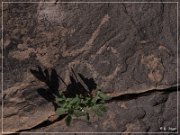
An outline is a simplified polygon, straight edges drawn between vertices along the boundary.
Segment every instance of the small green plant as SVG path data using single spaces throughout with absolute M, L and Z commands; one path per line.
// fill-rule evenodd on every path
M 89 122 L 91 116 L 93 115 L 102 116 L 103 114 L 106 110 L 105 103 L 106 101 L 112 99 L 100 90 L 97 90 L 96 86 L 97 86 L 93 79 L 89 79 L 85 78 L 82 74 L 76 74 L 74 70 L 72 68 L 71 71 L 71 77 L 70 75 L 71 84 L 67 85 L 64 81 L 57 73 L 55 69 L 51 69 L 51 75 L 46 68 L 43 72 L 42 68 L 38 66 L 38 70 L 36 70 L 30 69 L 30 71 L 36 78 L 45 83 L 48 87 L 47 89 L 38 89 L 38 93 L 47 100 L 51 102 L 52 102 L 55 107 L 55 110 L 58 116 L 66 117 L 65 118 L 66 124 L 69 125 L 74 117 L 82 117 L 86 118 Z M 59 79 L 64 83 L 66 87 L 66 91 L 59 91 Z
M 58 98 L 57 96 L 55 102 L 58 106 L 58 107 L 56 111 L 57 115 L 66 115 L 66 116 L 65 120 L 67 125 L 70 125 L 71 122 L 73 117 L 80 117 L 85 116 L 85 117 L 89 122 L 90 118 L 90 115 L 93 115 L 102 116 L 103 114 L 106 110 L 106 108 L 104 104 L 105 102 L 106 101 L 111 99 L 112 98 L 108 96 L 102 92 L 98 90 L 95 97 L 85 97 L 81 95 L 77 95 L 73 98 L 66 98 L 62 93 Z

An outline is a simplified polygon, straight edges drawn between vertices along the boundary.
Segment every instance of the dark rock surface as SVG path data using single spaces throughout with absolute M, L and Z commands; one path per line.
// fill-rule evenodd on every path
M 37 64 L 42 65 L 49 68 L 54 67 L 58 70 L 59 74 L 68 82 L 68 67 L 74 67 L 78 71 L 94 78 L 100 86 L 107 92 L 120 93 L 126 91 L 137 91 L 141 89 L 148 89 L 169 87 L 177 84 L 176 75 L 176 52 L 177 50 L 176 37 L 177 30 L 176 25 L 176 4 L 89 4 L 13 4 L 8 4 L 7 16 L 4 17 L 4 50 L 4 71 L 5 73 L 4 78 L 5 88 L 11 87 L 16 82 L 22 82 L 27 76 L 27 69 Z M 132 11 L 137 9 L 137 12 Z M 146 11 L 142 12 L 143 8 Z
M 20 83 L 13 87 L 12 87 L 4 92 L 4 100 L 3 98 L 4 103 L 3 112 L 4 112 L 3 119 L 4 126 L 4 130 L 8 132 L 16 131 L 24 129 L 28 129 L 33 127 L 41 122 L 45 120 L 50 116 L 54 114 L 54 108 L 52 104 L 48 102 L 38 94 L 37 90 L 38 88 L 33 86 L 33 83 L 30 85 L 26 83 L 20 84 Z
M 166 132 L 171 132 L 169 127 L 173 127 L 177 129 L 176 127 L 177 123 L 177 101 L 172 99 L 177 97 L 176 88 L 170 90 L 176 90 L 171 92 L 149 92 L 137 95 L 127 95 L 116 98 L 111 102 L 107 104 L 108 110 L 106 114 L 101 118 L 96 118 L 92 120 L 92 123 L 89 123 L 84 120 L 75 119 L 70 127 L 67 127 L 64 121 L 60 121 L 46 127 L 40 128 L 36 130 L 31 130 L 31 132 L 41 131 L 50 132 L 162 132 L 161 127 L 166 128 Z
M 59 74 L 68 85 L 69 81 L 69 70 L 72 66 L 76 71 L 81 73 L 89 78 L 93 78 L 101 89 L 115 98 L 121 95 L 135 94 L 135 96 L 128 96 L 122 99 L 117 99 L 107 104 L 109 109 L 103 118 L 95 119 L 91 125 L 82 120 L 74 120 L 72 127 L 66 127 L 63 121 L 60 121 L 43 128 L 33 129 L 29 131 L 54 131 L 70 132 L 75 131 L 106 132 L 110 131 L 115 132 L 130 132 L 134 131 L 153 132 L 160 132 L 160 126 L 177 128 L 176 124 L 177 122 L 177 98 L 175 89 L 172 92 L 170 88 L 177 86 L 177 7 L 176 3 L 148 3 L 144 4 L 122 3 L 115 4 L 111 3 L 97 4 L 98 3 L 82 4 L 63 4 L 53 2 L 48 4 L 42 3 L 4 3 L 3 6 L 3 45 L 4 50 L 3 57 L 3 71 L 4 75 L 3 80 L 4 105 L 3 110 L 4 131 L 9 132 L 30 129 L 47 120 L 50 116 L 54 115 L 54 109 L 51 103 L 49 103 L 40 96 L 38 94 L 36 90 L 40 88 L 44 88 L 45 84 L 40 83 L 28 70 L 37 65 L 47 68 L 55 68 Z M 60 90 L 66 89 L 64 85 L 60 84 Z M 153 89 L 160 90 L 165 90 L 160 92 L 154 92 Z M 146 92 L 149 94 L 140 94 Z

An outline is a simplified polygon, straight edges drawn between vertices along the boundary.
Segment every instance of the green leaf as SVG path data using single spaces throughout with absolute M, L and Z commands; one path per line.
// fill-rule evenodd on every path
M 57 96 L 56 94 L 55 97 L 55 101 L 54 102 L 59 106 L 63 105 L 65 101 L 66 98 L 65 97 L 62 93 L 61 95 Z
M 80 98 L 77 96 L 71 100 L 70 103 L 70 104 L 74 105 L 78 105 L 80 102 Z
M 64 99 L 60 98 L 56 98 L 56 102 L 64 101 Z
M 62 98 L 55 98 L 55 103 L 60 105 L 61 103 L 62 105 L 65 100 Z
M 66 102 L 68 102 L 72 101 L 73 98 L 66 98 Z
M 99 108 L 101 111 L 106 112 L 107 110 L 105 106 L 104 105 L 100 105 Z
M 96 115 L 101 117 L 103 114 L 104 113 L 100 110 L 94 110 L 94 111 Z
M 98 96 L 103 100 L 110 100 L 111 98 L 112 97 L 108 96 L 102 92 L 99 91 Z
M 65 101 L 62 106 L 63 108 L 67 108 L 67 107 L 69 103 L 66 101 Z
M 58 108 L 56 111 L 56 112 L 59 116 L 67 113 L 67 110 L 63 108 Z
M 70 115 L 68 115 L 65 119 L 66 125 L 69 126 L 72 120 L 72 116 Z
M 87 97 L 85 99 L 81 99 L 81 104 L 85 105 L 83 106 L 88 106 L 89 101 L 90 103 L 91 98 Z
M 74 114 L 76 117 L 85 116 L 86 114 L 86 113 L 80 110 L 74 110 Z
M 74 111 L 70 105 L 69 104 L 70 107 L 68 109 L 68 114 L 72 115 L 74 112 Z
M 100 116 L 104 115 L 103 114 L 106 110 L 105 106 L 103 104 L 100 104 L 93 106 L 92 109 L 96 115 Z
M 96 102 L 100 99 L 102 99 L 97 95 L 92 99 L 92 103 L 96 104 Z

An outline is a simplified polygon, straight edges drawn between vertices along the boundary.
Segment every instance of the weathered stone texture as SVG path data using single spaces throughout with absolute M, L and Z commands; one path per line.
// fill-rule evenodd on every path
M 121 132 L 141 131 L 145 132 L 152 131 L 159 131 L 160 126 L 171 126 L 176 128 L 177 116 L 176 118 L 177 101 L 175 90 L 167 89 L 177 85 L 177 3 L 146 3 L 141 4 L 125 3 L 105 3 L 99 4 L 95 3 L 85 4 L 76 3 L 72 4 L 52 3 L 18 3 L 4 3 L 4 8 L 3 25 L 4 29 L 3 42 L 4 52 L 3 56 L 4 64 L 4 76 L 3 80 L 4 88 L 4 131 L 15 131 L 29 129 L 37 125 L 46 120 L 50 116 L 55 114 L 52 106 L 35 91 L 39 88 L 44 88 L 45 84 L 40 83 L 28 70 L 37 65 L 47 68 L 55 68 L 59 74 L 68 85 L 69 81 L 69 70 L 72 66 L 75 71 L 79 72 L 88 78 L 92 77 L 103 91 L 114 97 L 129 94 L 139 94 L 147 91 L 156 90 L 166 90 L 166 92 L 152 92 L 138 96 L 134 96 L 137 98 L 112 101 L 106 105 L 110 108 L 104 118 L 94 120 L 94 124 L 89 124 L 81 120 L 75 120 L 71 127 L 66 127 L 63 121 L 57 122 L 47 127 L 34 130 L 37 131 L 106 131 L 123 131 Z M 60 84 L 60 90 L 65 89 L 64 85 Z
M 74 120 L 72 124 L 72 126 L 68 127 L 66 126 L 64 121 L 61 121 L 51 125 L 51 126 L 46 127 L 31 131 L 35 131 L 58 132 L 162 132 L 159 127 L 166 127 L 166 129 L 169 127 L 176 127 L 177 117 L 177 102 L 171 99 L 176 97 L 176 92 L 166 93 L 168 92 L 150 92 L 148 93 L 131 96 L 132 95 L 126 96 L 122 96 L 107 104 L 108 110 L 104 117 L 98 119 L 94 119 L 93 118 L 92 123 L 89 123 L 84 120 Z

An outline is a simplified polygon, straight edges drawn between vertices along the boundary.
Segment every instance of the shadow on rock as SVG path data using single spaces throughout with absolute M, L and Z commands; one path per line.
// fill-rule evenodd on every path
M 75 97 L 77 95 L 87 96 L 91 96 L 92 91 L 96 89 L 97 85 L 93 79 L 91 78 L 89 79 L 84 77 L 82 74 L 78 73 L 79 74 L 75 73 L 76 72 L 72 69 L 71 68 L 71 72 L 70 79 L 71 83 L 68 85 L 66 91 L 64 93 L 65 96 L 68 97 Z
M 64 81 L 57 73 L 55 69 L 51 69 L 51 72 L 48 71 L 48 69 L 43 70 L 42 68 L 38 66 L 37 69 L 30 69 L 30 72 L 39 80 L 45 83 L 48 87 L 47 89 L 41 88 L 37 90 L 38 94 L 48 101 L 53 103 L 55 110 L 56 110 L 58 106 L 55 103 L 56 98 L 60 96 L 59 85 L 59 80 L 66 86 L 66 90 L 61 92 L 68 98 L 71 97 L 71 98 L 76 96 L 77 95 L 88 96 L 92 96 L 92 91 L 96 89 L 97 85 L 95 82 L 93 78 L 87 78 L 83 76 L 83 75 L 79 73 L 75 73 L 75 72 L 71 67 L 70 84 L 67 85 Z

